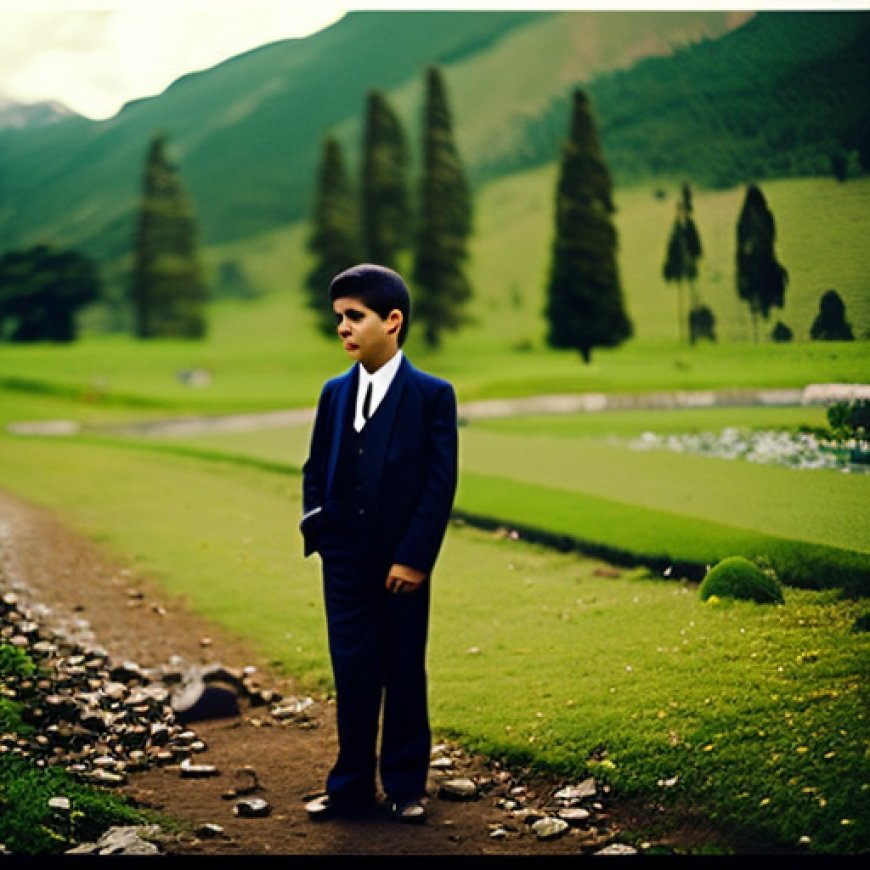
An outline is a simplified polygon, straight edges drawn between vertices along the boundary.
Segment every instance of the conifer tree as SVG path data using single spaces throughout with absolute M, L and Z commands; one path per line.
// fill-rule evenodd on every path
M 590 362 L 593 348 L 617 346 L 632 335 L 632 325 L 625 311 L 617 262 L 617 234 L 612 218 L 614 211 L 610 173 L 604 159 L 588 100 L 584 92 L 577 90 L 574 94 L 570 136 L 563 149 L 555 203 L 555 231 L 548 282 L 546 312 L 548 323 L 547 341 L 552 347 L 577 349 L 585 363 Z
M 308 241 L 308 249 L 314 254 L 315 262 L 306 278 L 307 306 L 317 314 L 317 326 L 324 334 L 333 335 L 335 327 L 328 291 L 330 281 L 338 273 L 359 262 L 362 258 L 356 203 L 345 167 L 340 145 L 334 137 L 330 136 L 324 140 L 312 221 L 313 229 Z
M 382 92 L 375 90 L 368 93 L 366 112 L 361 180 L 361 199 L 362 231 L 365 259 L 370 262 L 396 269 L 398 253 L 410 245 L 412 226 L 412 217 L 408 191 L 408 150 L 401 124 Z
M 176 167 L 168 160 L 166 136 L 158 132 L 152 139 L 147 156 L 143 185 L 143 193 L 135 240 L 134 264 L 131 286 L 135 332 L 138 337 L 202 338 L 207 329 L 205 307 L 207 293 L 202 277 L 197 247 L 197 229 L 193 209 Z
M 462 163 L 454 142 L 451 115 L 442 74 L 436 66 L 427 68 L 425 102 L 423 115 L 422 174 L 413 276 L 415 286 L 414 317 L 421 324 L 423 337 L 428 347 L 439 347 L 443 332 L 456 330 L 468 319 L 462 310 L 472 295 L 472 289 L 465 272 L 468 239 L 472 225 L 471 194 Z
M 677 282 L 678 335 L 682 339 L 684 326 L 686 322 L 685 307 L 683 303 L 683 282 L 688 283 L 690 316 L 700 308 L 695 283 L 698 273 L 698 263 L 702 253 L 700 237 L 692 213 L 692 202 L 691 191 L 688 185 L 684 183 L 681 196 L 677 204 L 676 214 L 668 241 L 663 269 L 663 276 L 667 282 Z
M 767 321 L 772 307 L 782 308 L 788 277 L 786 269 L 777 261 L 774 250 L 776 237 L 775 220 L 760 189 L 755 185 L 749 185 L 737 224 L 736 280 L 738 296 L 749 305 L 752 318 L 754 341 L 758 341 L 758 314 Z

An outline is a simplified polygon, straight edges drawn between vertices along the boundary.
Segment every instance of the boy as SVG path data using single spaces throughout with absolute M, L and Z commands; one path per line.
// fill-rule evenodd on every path
M 414 369 L 401 351 L 410 323 L 410 297 L 402 277 L 390 269 L 363 263 L 338 274 L 329 285 L 339 336 L 354 365 L 348 372 L 327 382 L 319 399 L 308 458 L 303 467 L 303 517 L 300 525 L 307 555 L 319 551 L 322 563 L 329 647 L 335 683 L 339 753 L 326 781 L 326 792 L 305 806 L 311 819 L 360 814 L 374 807 L 376 766 L 379 772 L 388 811 L 396 821 L 420 822 L 426 819 L 425 794 L 430 752 L 425 662 L 431 574 L 446 531 L 457 484 L 457 429 L 455 392 L 449 383 Z M 381 707 L 383 712 L 379 766 L 375 754 Z

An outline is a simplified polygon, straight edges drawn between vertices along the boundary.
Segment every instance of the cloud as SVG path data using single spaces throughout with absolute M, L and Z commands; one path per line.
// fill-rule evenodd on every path
M 55 98 L 88 117 L 105 118 L 115 114 L 127 100 L 159 93 L 181 75 L 213 65 L 236 54 L 277 39 L 307 35 L 341 16 L 344 6 L 338 2 L 290 3 L 283 0 L 249 0 L 245 3 L 214 0 L 100 0 L 61 2 L 0 2 L 0 13 L 4 25 L 0 37 L 0 95 L 26 103 Z
M 506 9 L 537 8 L 533 0 L 433 0 L 222 0 L 0 0 L 0 96 L 24 102 L 57 99 L 76 111 L 96 119 L 113 116 L 128 100 L 158 94 L 184 73 L 203 69 L 269 41 L 309 34 L 338 19 L 346 9 L 421 9 L 425 8 Z M 591 2 L 580 0 L 550 0 L 544 8 L 624 7 L 697 8 L 697 0 L 618 0 Z M 819 0 L 730 0 L 729 8 L 774 8 L 785 5 L 794 8 L 817 5 Z M 833 7 L 866 6 L 866 0 L 828 0 Z

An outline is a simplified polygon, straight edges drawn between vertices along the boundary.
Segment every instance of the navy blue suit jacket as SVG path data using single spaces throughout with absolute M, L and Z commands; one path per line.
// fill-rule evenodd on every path
M 377 485 L 376 501 L 380 557 L 391 564 L 404 564 L 428 575 L 435 564 L 448 523 L 457 485 L 457 414 L 455 393 L 450 383 L 417 370 L 404 358 L 377 413 L 389 414 L 383 429 L 390 434 L 367 452 L 367 462 Z M 347 415 L 353 413 L 358 381 L 356 364 L 348 372 L 325 383 L 319 399 L 308 458 L 303 466 L 303 519 L 300 526 L 305 542 L 305 556 L 317 551 L 320 532 L 339 511 L 334 486 L 342 439 L 348 425 Z

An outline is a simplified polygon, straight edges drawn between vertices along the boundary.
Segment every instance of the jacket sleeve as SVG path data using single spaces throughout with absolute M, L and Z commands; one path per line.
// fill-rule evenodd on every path
M 455 393 L 451 385 L 445 384 L 436 397 L 426 434 L 427 443 L 426 462 L 420 494 L 405 534 L 396 550 L 394 562 L 414 568 L 428 575 L 432 571 L 442 543 L 453 505 L 457 484 L 458 462 L 457 410 Z
M 325 498 L 326 479 L 329 450 L 329 391 L 325 387 L 319 398 L 310 444 L 308 457 L 302 467 L 303 477 L 303 514 L 299 524 L 304 540 L 304 555 L 308 556 L 317 549 L 317 540 L 322 522 L 322 511 Z

